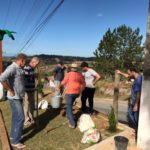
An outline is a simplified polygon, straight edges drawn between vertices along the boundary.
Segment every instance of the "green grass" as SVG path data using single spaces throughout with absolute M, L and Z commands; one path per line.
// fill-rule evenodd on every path
M 38 126 L 28 126 L 24 128 L 23 134 L 24 136 L 23 141 L 26 145 L 28 147 L 24 149 L 27 150 L 82 150 L 86 148 L 92 146 L 88 144 L 83 144 L 82 145 L 81 140 L 84 134 L 80 132 L 78 128 L 74 129 L 69 128 L 68 125 L 66 117 L 63 117 L 62 113 L 63 115 L 64 107 L 60 110 L 49 107 L 49 109 L 45 110 L 39 110 L 38 123 L 39 121 L 39 128 L 36 127 Z M 108 122 L 107 119 L 103 119 L 108 117 L 103 115 L 102 114 L 97 112 L 92 118 L 96 125 L 97 129 L 99 129 L 99 131 L 101 131 L 102 138 L 103 140 L 115 134 L 116 133 L 111 133 L 107 131 L 107 126 Z M 0 109 L 2 110 L 5 122 L 8 132 L 10 131 L 11 123 L 11 112 L 9 104 L 7 101 L 0 101 Z M 49 94 L 43 99 L 46 99 L 49 103 L 50 105 L 51 101 L 51 94 Z M 79 109 L 78 107 L 74 107 L 74 112 L 78 118 L 79 113 Z M 48 129 L 55 129 L 51 131 L 47 133 Z M 2 150 L 1 146 L 1 142 L 0 145 L 0 150 Z M 47 93 L 49 93 L 48 90 Z
M 25 135 L 23 140 L 27 147 L 25 150 L 82 150 L 90 146 L 91 145 L 85 145 L 80 142 L 82 138 L 83 134 L 83 133 L 80 132 L 78 128 L 74 129 L 69 128 L 67 123 L 58 128 L 47 133 L 47 130 L 57 127 L 68 120 L 64 117 L 61 115 L 60 114 L 60 110 L 54 110 L 51 108 L 48 109 L 44 111 L 42 110 L 39 111 L 39 118 L 38 116 L 39 123 L 39 127 L 38 129 L 34 126 L 35 127 L 31 126 L 25 127 L 23 133 Z M 2 110 L 6 125 L 9 133 L 10 130 L 11 122 L 11 114 L 10 107 L 7 101 L 2 101 L 4 102 L 0 102 L 0 107 Z M 0 148 L 2 149 L 1 146 L 1 142 L 0 144 Z

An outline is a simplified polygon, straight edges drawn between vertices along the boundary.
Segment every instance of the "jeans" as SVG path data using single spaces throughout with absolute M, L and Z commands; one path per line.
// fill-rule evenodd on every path
M 88 99 L 89 104 L 90 112 L 93 113 L 93 99 L 95 91 L 95 88 L 88 88 L 86 87 L 82 93 L 81 99 L 82 105 L 82 111 L 85 112 L 86 110 L 86 100 Z
M 22 133 L 24 124 L 24 117 L 23 104 L 23 100 L 21 99 L 8 99 L 8 101 L 9 101 L 12 113 L 12 117 L 11 130 L 10 137 L 12 138 L 11 141 L 12 144 L 16 144 L 20 143 Z
M 137 129 L 138 127 L 138 123 L 139 111 L 135 112 L 133 110 L 133 105 L 130 105 L 128 113 L 128 118 L 129 116 L 128 120 L 129 118 L 129 126 L 132 128 Z
M 65 97 L 67 104 L 66 114 L 68 119 L 69 119 L 69 123 L 73 126 L 75 127 L 76 125 L 72 110 L 73 104 L 75 100 L 79 95 L 80 94 L 66 94 Z

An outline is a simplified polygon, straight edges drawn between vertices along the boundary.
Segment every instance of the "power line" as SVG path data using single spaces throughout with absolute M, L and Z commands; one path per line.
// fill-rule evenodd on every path
M 62 4 L 63 4 L 64 0 L 61 0 L 57 6 L 55 8 L 45 19 L 45 20 L 38 25 L 30 37 L 26 42 L 22 48 L 20 49 L 18 53 L 20 52 L 24 52 L 23 51 L 25 52 L 24 48 L 25 50 L 25 47 L 29 47 L 32 43 L 34 39 L 35 40 L 37 37 L 37 35 L 39 35 L 49 21 L 52 17 Z
M 4 29 L 7 24 L 9 14 L 11 5 L 11 0 L 9 0 L 8 3 L 7 12 L 6 13 L 6 17 L 4 18 L 6 18 L 4 22 Z
M 18 10 L 16 20 L 15 18 L 14 25 L 16 25 L 17 24 L 20 17 L 22 13 L 23 8 L 22 10 L 24 4 L 24 0 L 22 0 L 20 6 L 21 6 Z
M 44 10 L 43 12 L 33 25 L 31 26 L 28 25 L 26 28 L 26 32 L 25 30 L 23 36 L 24 34 L 24 38 L 26 34 L 27 33 L 27 28 L 30 27 L 28 30 L 30 30 L 28 32 L 30 35 L 33 33 L 34 29 L 36 29 L 36 27 L 40 24 L 41 20 L 44 20 L 42 19 L 46 16 L 45 15 L 48 11 L 52 4 L 53 4 L 54 0 L 50 1 L 48 5 Z M 30 21 L 25 21 L 28 22 Z M 28 34 L 26 35 L 29 36 Z M 40 6 L 41 6 L 41 5 L 40 4 Z M 30 22 L 30 24 L 31 24 L 31 23 Z M 26 39 L 26 38 L 25 37 L 25 39 Z

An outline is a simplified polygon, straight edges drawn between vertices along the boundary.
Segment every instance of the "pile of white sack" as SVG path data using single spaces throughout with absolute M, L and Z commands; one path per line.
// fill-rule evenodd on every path
M 85 143 L 83 144 L 87 143 L 90 144 L 94 144 L 100 141 L 101 139 L 101 135 L 99 130 L 97 129 L 96 128 L 95 124 L 92 119 L 90 115 L 86 114 L 82 114 L 80 118 L 79 117 L 79 122 L 78 127 L 81 132 L 84 132 L 83 139 L 82 137 L 81 143 Z

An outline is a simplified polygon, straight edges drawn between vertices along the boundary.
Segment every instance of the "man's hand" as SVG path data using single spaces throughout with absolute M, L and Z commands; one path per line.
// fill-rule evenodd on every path
M 94 80 L 93 79 L 92 83 L 94 86 L 96 84 Z
M 124 77 L 129 78 L 129 74 L 127 73 L 125 73 L 119 70 L 116 70 L 117 73 L 124 76 Z
M 55 87 L 55 91 L 60 92 L 60 87 Z
M 8 95 L 12 97 L 16 95 L 15 94 L 13 90 L 9 90 L 8 93 Z
M 121 71 L 120 70 L 116 70 L 117 73 L 120 74 L 121 74 Z
M 51 75 L 50 80 L 54 82 L 54 77 L 52 76 Z
M 133 108 L 133 111 L 136 112 L 138 111 L 138 105 L 136 103 Z

